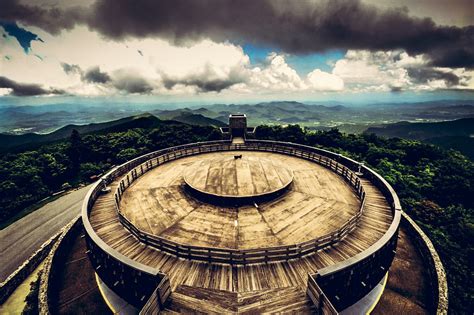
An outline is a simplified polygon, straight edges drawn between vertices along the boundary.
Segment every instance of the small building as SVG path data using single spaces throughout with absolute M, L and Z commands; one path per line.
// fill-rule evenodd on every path
M 256 128 L 247 126 L 247 118 L 245 114 L 236 113 L 238 114 L 229 114 L 229 127 L 222 127 L 221 130 L 222 133 L 227 136 L 231 139 L 237 138 L 241 138 L 245 139 L 248 135 L 253 137 Z

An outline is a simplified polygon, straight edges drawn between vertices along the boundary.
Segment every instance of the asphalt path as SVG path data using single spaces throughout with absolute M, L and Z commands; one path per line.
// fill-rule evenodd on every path
M 80 213 L 82 202 L 90 186 L 87 186 L 71 192 L 47 204 L 17 221 L 6 228 L 0 231 L 0 282 L 2 282 L 39 248 L 43 243 L 55 234 L 70 221 Z

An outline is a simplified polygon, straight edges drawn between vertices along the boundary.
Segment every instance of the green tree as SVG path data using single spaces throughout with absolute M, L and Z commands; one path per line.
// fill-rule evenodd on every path
M 79 173 L 80 167 L 81 157 L 83 149 L 83 145 L 81 137 L 79 133 L 76 129 L 72 129 L 71 135 L 69 139 L 69 147 L 67 150 L 67 155 L 69 159 L 70 163 L 70 169 L 72 174 L 75 175 Z
M 124 162 L 130 160 L 138 155 L 138 151 L 136 149 L 130 148 L 129 148 L 121 150 L 117 155 L 117 159 L 121 162 Z

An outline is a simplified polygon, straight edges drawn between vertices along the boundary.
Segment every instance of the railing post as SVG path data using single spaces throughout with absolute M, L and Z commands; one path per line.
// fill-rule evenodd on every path
M 156 291 L 157 299 L 157 300 L 159 308 L 160 311 L 164 309 L 163 305 L 163 301 L 161 299 L 160 289 L 158 287 L 157 289 L 157 293 Z
M 324 296 L 323 293 L 320 293 L 318 301 L 317 309 L 317 313 L 320 315 L 323 315 L 323 310 L 322 312 L 323 304 L 323 300 Z

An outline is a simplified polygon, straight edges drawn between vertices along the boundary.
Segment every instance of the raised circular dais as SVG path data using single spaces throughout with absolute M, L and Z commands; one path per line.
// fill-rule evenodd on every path
M 210 197 L 209 201 L 218 198 L 227 198 L 231 200 L 242 200 L 262 197 L 280 194 L 290 185 L 293 180 L 293 172 L 277 161 L 254 155 L 242 153 L 234 156 L 225 155 L 211 159 L 207 159 L 195 162 L 186 169 L 184 173 L 184 181 L 191 190 L 196 192 L 203 197 Z

